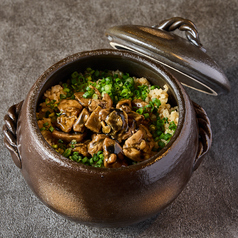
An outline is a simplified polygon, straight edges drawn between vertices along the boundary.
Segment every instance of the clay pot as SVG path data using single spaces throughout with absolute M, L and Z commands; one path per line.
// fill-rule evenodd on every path
M 209 120 L 204 110 L 198 105 L 192 102 L 178 80 L 162 68 L 159 63 L 142 56 L 127 51 L 109 50 L 98 50 L 79 53 L 68 57 L 51 66 L 34 84 L 24 101 L 11 107 L 5 117 L 5 124 L 3 128 L 5 135 L 5 144 L 10 151 L 14 162 L 20 169 L 29 186 L 42 202 L 56 212 L 80 223 L 105 227 L 116 227 L 134 224 L 151 217 L 158 213 L 172 202 L 181 192 L 201 162 L 203 157 L 209 149 L 211 144 L 211 132 Z M 138 164 L 116 169 L 90 167 L 70 160 L 60 155 L 45 141 L 38 127 L 36 117 L 36 109 L 39 99 L 48 88 L 67 78 L 75 70 L 83 72 L 88 67 L 103 70 L 107 69 L 123 71 L 139 77 L 146 77 L 153 84 L 162 86 L 166 83 L 169 87 L 170 103 L 179 107 L 179 123 L 176 131 L 170 142 L 155 156 Z

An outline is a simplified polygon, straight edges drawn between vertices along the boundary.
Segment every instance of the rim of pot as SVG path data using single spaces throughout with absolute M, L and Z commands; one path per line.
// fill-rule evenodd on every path
M 29 113 L 30 127 L 31 132 L 36 141 L 35 146 L 39 147 L 38 150 L 43 150 L 48 157 L 47 160 L 51 160 L 61 166 L 88 173 L 99 173 L 104 174 L 119 171 L 132 171 L 139 170 L 160 160 L 163 160 L 163 158 L 171 148 L 176 140 L 182 129 L 185 115 L 185 104 L 183 94 L 182 87 L 178 80 L 175 78 L 158 63 L 150 59 L 140 55 L 135 54 L 135 53 L 123 50 L 105 49 L 100 49 L 98 50 L 84 51 L 69 56 L 59 61 L 46 70 L 37 80 L 32 87 L 29 93 L 27 111 Z M 155 155 L 146 160 L 143 161 L 136 164 L 118 168 L 97 168 L 72 161 L 54 150 L 44 138 L 37 124 L 36 111 L 42 89 L 53 74 L 76 61 L 83 58 L 95 57 L 96 56 L 121 57 L 128 60 L 133 61 L 151 70 L 165 79 L 166 83 L 173 94 L 179 109 L 179 118 L 177 128 L 169 143 Z M 144 77 L 142 74 L 140 77 Z

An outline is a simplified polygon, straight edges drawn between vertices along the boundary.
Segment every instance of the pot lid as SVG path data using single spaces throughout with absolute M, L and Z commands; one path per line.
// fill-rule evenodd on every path
M 178 79 L 182 84 L 208 94 L 215 95 L 230 92 L 230 85 L 228 80 L 221 68 L 217 64 L 216 62 L 207 55 L 205 50 L 200 42 L 198 33 L 195 25 L 189 20 L 177 17 L 162 21 L 159 25 L 150 27 L 137 25 L 123 25 L 111 27 L 105 32 L 112 47 L 116 49 L 123 49 L 132 51 L 146 56 L 160 63 Z M 185 32 L 187 39 L 185 39 L 171 32 L 177 29 Z

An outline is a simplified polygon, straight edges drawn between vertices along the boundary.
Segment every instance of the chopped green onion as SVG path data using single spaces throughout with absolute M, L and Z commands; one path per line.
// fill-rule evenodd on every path
M 155 140 L 155 142 L 159 141 L 159 139 L 161 138 L 157 137 L 153 140 Z
M 56 114 L 53 112 L 48 116 L 51 118 Z
M 77 142 L 74 138 L 71 142 L 71 144 L 77 144 Z
M 63 91 L 67 93 L 71 92 L 70 91 L 70 89 L 68 88 L 64 88 Z
M 105 91 L 108 93 L 110 93 L 112 89 L 112 85 L 110 83 L 109 85 L 105 85 Z
M 71 153 L 72 149 L 71 151 L 71 148 L 69 148 L 65 150 L 62 155 L 65 157 L 69 157 Z
M 161 103 L 159 99 L 155 98 L 153 98 L 152 101 L 156 106 L 157 108 L 160 107 Z
M 86 158 L 85 156 L 82 160 L 82 164 L 83 162 L 85 164 L 88 160 L 87 156 Z
M 79 75 L 77 71 L 76 71 L 70 75 L 72 76 L 70 77 L 75 78 L 79 76 L 77 75 Z
M 97 94 L 93 94 L 92 97 L 92 99 L 98 99 L 98 95 Z
M 156 129 L 155 125 L 151 124 L 150 126 L 150 130 L 155 131 Z
M 139 114 L 142 114 L 144 110 L 143 108 L 140 108 L 135 111 Z
M 149 113 L 144 113 L 146 114 L 143 114 L 145 118 L 145 119 L 149 118 Z
M 170 133 L 165 133 L 167 134 L 162 133 L 159 138 L 162 139 L 166 140 L 166 141 L 170 139 L 172 136 Z
M 94 162 L 93 158 L 90 158 L 89 161 L 89 162 L 91 166 Z
M 169 128 L 169 129 L 174 130 L 176 130 L 177 127 L 174 121 L 172 121 L 171 123 L 170 121 Z
M 65 99 L 67 96 L 64 94 L 60 94 L 60 99 Z
M 159 141 L 158 144 L 160 148 L 163 148 L 165 145 L 165 143 L 161 141 Z
M 45 117 L 48 118 L 51 113 L 51 112 L 47 110 L 45 113 Z
M 53 132 L 54 131 L 54 127 L 52 126 L 50 126 L 49 129 L 50 132 Z
M 83 95 L 84 98 L 88 98 L 92 95 L 88 92 L 85 92 Z
M 157 88 L 159 89 L 160 87 L 157 85 L 152 85 L 150 89 L 151 90 L 153 90 Z
M 159 137 L 162 133 L 162 131 L 158 130 L 156 132 L 157 137 L 158 135 Z
M 72 87 L 75 88 L 74 84 L 75 85 L 78 83 L 78 79 L 77 78 L 73 78 L 71 79 Z
M 95 76 L 98 77 L 99 75 L 99 71 L 97 69 L 95 72 Z
M 68 86 L 68 84 L 67 83 L 63 83 L 62 86 L 63 88 L 67 88 Z

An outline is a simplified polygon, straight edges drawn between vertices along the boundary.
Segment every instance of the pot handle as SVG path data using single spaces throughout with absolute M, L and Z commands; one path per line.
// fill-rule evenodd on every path
M 199 35 L 196 27 L 194 23 L 191 21 L 190 20 L 179 17 L 175 17 L 168 19 L 164 20 L 157 25 L 153 26 L 153 28 L 155 28 L 166 31 L 173 31 L 177 29 L 182 30 L 180 31 L 185 31 L 185 34 L 189 42 L 200 48 L 200 49 L 205 52 L 207 51 L 203 48 L 199 38 Z
M 199 132 L 199 143 L 198 150 L 196 158 L 194 162 L 193 168 L 194 172 L 199 166 L 203 159 L 203 157 L 209 150 L 211 146 L 212 138 L 212 134 L 210 121 L 204 109 L 200 106 L 194 102 L 193 103 L 197 119 Z
M 9 108 L 7 113 L 4 118 L 5 123 L 3 126 L 4 139 L 4 143 L 7 148 L 10 152 L 13 160 L 16 166 L 21 169 L 22 168 L 22 164 L 20 155 L 18 151 L 17 142 L 17 133 L 16 135 L 17 125 L 18 115 L 19 115 L 23 102 L 22 100 L 20 103 L 13 105 Z

